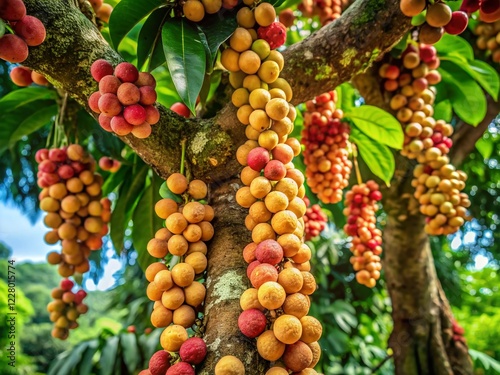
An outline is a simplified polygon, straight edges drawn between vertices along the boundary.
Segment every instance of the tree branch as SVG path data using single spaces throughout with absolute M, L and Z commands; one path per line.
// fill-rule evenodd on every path
M 409 19 L 400 13 L 398 0 L 359 0 L 339 19 L 326 26 L 303 41 L 292 46 L 284 53 L 287 63 L 281 75 L 289 81 L 295 94 L 293 102 L 298 103 L 335 87 L 368 67 L 394 44 L 411 27 Z M 185 120 L 160 105 L 161 121 L 153 127 L 153 135 L 144 141 L 129 135 L 121 139 L 132 148 L 164 178 L 179 169 L 180 151 L 180 140 L 186 138 L 188 142 L 187 157 L 193 177 L 214 181 L 230 177 L 238 173 L 240 167 L 235 161 L 234 155 L 237 148 L 245 140 L 244 129 L 236 119 L 236 109 L 230 102 L 211 120 Z M 87 106 L 87 97 L 98 88 L 90 73 L 90 65 L 97 59 L 106 59 L 115 65 L 124 60 L 107 43 L 93 24 L 70 1 L 40 0 L 24 0 L 29 13 L 41 19 L 47 30 L 47 39 L 40 47 L 30 48 L 30 55 L 25 65 L 45 75 L 54 86 L 62 88 L 92 113 Z

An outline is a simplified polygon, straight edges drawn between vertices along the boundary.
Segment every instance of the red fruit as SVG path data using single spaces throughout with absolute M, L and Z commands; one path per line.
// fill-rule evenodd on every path
M 264 314 L 260 310 L 254 309 L 248 309 L 241 313 L 238 319 L 238 326 L 241 332 L 246 336 L 250 338 L 254 338 L 258 336 L 266 330 L 267 320 Z
M 102 113 L 109 117 L 115 116 L 121 113 L 122 109 L 122 106 L 118 99 L 116 95 L 111 93 L 105 93 L 99 98 L 98 103 L 99 108 Z
M 480 3 L 480 12 L 481 12 L 488 15 L 497 12 L 500 8 L 500 0 L 481 0 Z
M 149 105 L 144 107 L 146 112 L 146 122 L 147 122 L 151 125 L 157 124 L 160 118 L 160 114 L 157 108 L 151 105 Z
M 311 350 L 308 345 L 302 341 L 298 341 L 293 344 L 287 345 L 284 353 L 282 359 L 285 365 L 291 370 L 295 372 L 299 372 L 307 368 L 312 361 L 313 355 Z
M 136 331 L 136 330 L 135 326 L 131 325 L 127 327 L 127 332 L 131 333 L 135 333 Z
M 283 179 L 286 175 L 286 168 L 284 164 L 280 161 L 278 160 L 272 160 L 267 163 L 267 164 L 264 169 L 264 176 L 268 179 L 272 181 L 277 181 Z
M 113 166 L 113 159 L 112 159 L 108 157 L 101 157 L 99 161 L 99 166 L 102 170 L 107 171 L 109 171 Z
M 58 148 L 49 150 L 49 160 L 53 161 L 54 162 L 61 162 L 66 161 L 67 157 L 66 151 L 63 149 L 56 149 Z
M 39 171 L 41 171 L 45 173 L 54 173 L 57 168 L 56 164 L 53 161 L 49 160 L 46 159 L 41 162 L 38 167 Z M 48 151 L 47 154 L 47 158 L 49 154 L 49 152 Z
M 33 83 L 32 78 L 32 73 L 31 69 L 22 66 L 18 66 L 11 70 L 10 75 L 12 82 L 18 86 L 22 87 L 26 87 L 32 84 Z
M 75 292 L 74 302 L 77 304 L 78 304 L 82 303 L 83 299 L 87 296 L 87 294 L 84 290 L 80 289 L 82 290 L 78 290 L 76 294 Z
M 390 65 L 387 69 L 385 76 L 386 78 L 390 79 L 395 80 L 399 77 L 400 71 L 399 67 L 398 67 L 394 65 Z
M 28 15 L 16 22 L 16 24 L 13 28 L 16 34 L 25 40 L 25 41 L 28 46 L 37 46 L 41 44 L 45 39 L 46 35 L 46 31 L 44 25 L 38 18 Z
M 452 17 L 450 21 L 447 25 L 444 26 L 445 31 L 449 34 L 453 35 L 457 35 L 462 33 L 467 27 L 468 23 L 468 18 L 467 13 L 466 13 L 462 11 L 456 11 L 452 13 Z
M 145 122 L 140 125 L 133 126 L 132 133 L 136 138 L 143 139 L 149 137 L 152 132 L 152 129 L 150 124 L 146 122 Z
M 206 356 L 207 352 L 207 348 L 204 340 L 198 337 L 192 337 L 185 341 L 181 346 L 179 352 L 180 357 L 183 361 L 193 365 L 196 365 L 202 362 Z
M 171 357 L 169 353 L 163 350 L 160 350 L 153 354 L 149 362 L 149 370 L 152 375 L 165 375 L 167 370 L 170 366 L 170 361 Z
M 139 73 L 137 69 L 134 65 L 127 62 L 124 62 L 117 65 L 114 72 L 115 76 L 123 82 L 129 82 L 133 83 L 134 82 L 138 79 L 139 75 Z
M 437 52 L 435 47 L 431 45 L 428 45 L 422 44 L 421 43 L 419 52 L 421 60 L 426 63 L 428 63 L 434 60 L 437 56 Z
M 119 115 L 115 116 L 111 119 L 110 126 L 113 132 L 114 132 L 118 135 L 123 136 L 127 135 L 132 131 L 133 127 L 133 125 L 127 122 L 123 116 Z
M 259 265 L 262 264 L 257 260 L 256 260 L 252 262 L 247 266 L 247 277 L 250 279 L 252 271 Z
M 12 63 L 19 63 L 24 61 L 28 56 L 28 47 L 25 41 L 16 35 L 12 34 L 5 34 L 0 40 L 0 59 L 2 59 Z
M 60 288 L 64 291 L 68 291 L 72 289 L 74 285 L 73 281 L 72 281 L 68 279 L 62 279 L 60 283 Z
M 49 153 L 48 149 L 44 148 L 39 150 L 38 150 L 35 155 L 35 160 L 39 163 L 40 163 L 45 160 L 48 159 L 48 155 Z
M 67 180 L 73 177 L 74 175 L 74 171 L 72 167 L 68 165 L 63 165 L 58 168 L 57 172 L 60 178 Z
M 107 61 L 103 59 L 99 59 L 94 62 L 91 67 L 91 74 L 94 79 L 98 82 L 104 77 L 108 75 L 113 75 L 114 70 L 111 64 Z
M 283 258 L 283 250 L 281 246 L 277 241 L 270 239 L 265 240 L 258 244 L 255 250 L 255 256 L 258 261 L 262 263 L 268 263 L 272 265 L 278 264 Z
M 286 9 L 279 13 L 279 20 L 283 25 L 287 27 L 291 27 L 293 25 L 295 18 L 295 17 L 292 10 L 290 9 Z
M 48 81 L 43 75 L 35 71 L 32 71 L 31 73 L 31 77 L 34 83 L 35 83 L 42 86 L 48 86 L 49 82 Z
M 266 282 L 270 281 L 275 282 L 278 280 L 278 272 L 275 267 L 267 263 L 263 263 L 256 266 L 252 271 L 250 276 L 250 280 L 253 287 L 257 289 Z
M 268 150 L 262 147 L 258 147 L 253 149 L 248 153 L 247 160 L 248 166 L 250 166 L 253 170 L 257 171 L 260 171 L 268 164 L 270 159 L 269 152 Z
M 144 369 L 146 370 L 142 370 L 141 373 L 140 371 L 138 375 L 152 375 L 150 371 L 148 370 L 150 369 Z
M 146 112 L 143 106 L 142 106 L 138 104 L 133 104 L 135 105 L 126 106 L 123 112 L 123 116 L 127 122 L 133 125 L 139 125 L 143 124 L 146 120 Z
M 154 76 L 149 73 L 145 72 L 139 72 L 139 76 L 135 84 L 138 87 L 147 86 L 156 87 L 156 81 L 154 77 Z
M 183 117 L 188 118 L 190 117 L 191 113 L 189 109 L 185 104 L 180 102 L 176 102 L 169 108 L 173 111 Z
M 492 23 L 498 21 L 496 20 L 500 20 L 500 7 L 495 11 L 490 13 L 486 13 L 480 9 L 479 14 L 479 19 L 484 22 L 488 23 Z
M 470 14 L 478 10 L 480 6 L 480 1 L 478 0 L 463 0 L 462 4 L 460 7 L 460 11 L 463 11 Z
M 112 132 L 111 125 L 111 123 L 112 117 L 109 117 L 101 113 L 99 116 L 99 123 L 100 125 L 105 131 Z
M 144 87 L 140 87 L 140 103 L 143 105 L 151 105 L 155 103 L 157 98 L 157 94 L 154 88 L 150 86 L 142 86 Z
M 95 92 L 90 96 L 88 100 L 88 104 L 91 110 L 96 113 L 101 113 L 100 108 L 99 110 L 98 102 L 101 96 L 101 95 L 98 91 L 96 92 Z
M 281 46 L 285 43 L 287 35 L 286 28 L 281 22 L 274 22 L 270 25 L 265 27 L 259 27 L 257 33 L 259 38 L 266 40 L 269 44 L 271 49 L 275 49 Z
M 118 160 L 113 160 L 113 165 L 110 169 L 109 171 L 112 173 L 114 173 L 118 171 L 121 166 L 121 162 L 117 161 Z
M 117 96 L 122 105 L 130 105 L 138 103 L 141 97 L 140 93 L 139 88 L 132 83 L 127 82 L 122 84 L 118 87 Z
M 21 19 L 26 16 L 26 9 L 24 4 L 22 0 L 3 0 L 0 4 L 0 18 L 9 21 L 17 21 Z
M 195 372 L 193 368 L 189 363 L 185 362 L 178 362 L 168 369 L 165 375 L 195 375 Z
M 108 93 L 117 94 L 117 92 L 121 84 L 120 80 L 114 76 L 112 75 L 108 75 L 103 77 L 102 77 L 100 81 L 99 82 L 99 92 L 102 94 Z

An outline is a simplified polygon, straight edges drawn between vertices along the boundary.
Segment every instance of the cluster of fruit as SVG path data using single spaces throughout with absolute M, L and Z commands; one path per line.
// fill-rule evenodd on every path
M 157 351 L 150 359 L 148 368 L 142 371 L 137 375 L 195 375 L 195 371 L 193 367 L 200 364 L 206 356 L 207 352 L 207 348 L 205 342 L 200 337 L 191 337 L 186 340 L 180 345 L 179 352 L 179 356 L 180 360 L 173 364 L 171 363 L 175 360 L 170 353 L 164 350 Z
M 496 0 L 463 0 L 459 10 L 466 12 L 470 15 L 470 14 L 479 10 L 479 20 L 485 22 L 490 23 L 495 22 L 500 20 L 500 3 Z
M 44 224 L 51 229 L 45 236 L 45 241 L 49 244 L 55 244 L 61 240 L 62 249 L 61 253 L 54 251 L 47 255 L 48 262 L 54 265 L 59 264 L 58 271 L 62 277 L 69 277 L 75 273 L 83 273 L 89 271 L 89 263 L 88 258 L 92 250 L 99 250 L 102 246 L 102 238 L 108 231 L 107 224 L 110 220 L 111 212 L 111 202 L 106 198 L 101 199 L 101 188 L 103 181 L 102 177 L 94 172 L 96 163 L 88 153 L 79 144 L 73 144 L 67 147 L 47 149 L 42 149 L 36 152 L 36 159 L 38 163 L 38 186 L 43 189 L 39 195 L 41 210 L 48 212 L 44 218 Z
M 25 87 L 29 86 L 34 83 L 43 86 L 47 86 L 50 84 L 45 77 L 41 74 L 34 71 L 29 68 L 22 66 L 17 66 L 12 69 L 10 73 L 10 77 L 13 83 L 21 87 Z
M 302 0 L 302 2 L 298 5 L 298 9 L 302 12 L 303 16 L 310 17 L 317 15 L 321 24 L 323 26 L 335 20 L 340 17 L 343 11 L 350 5 L 351 1 L 349 0 Z
M 465 186 L 466 173 L 456 170 L 449 162 L 448 154 L 452 143 L 451 136 L 453 132 L 453 127 L 442 120 L 435 120 L 433 116 L 434 110 L 435 88 L 431 86 L 440 82 L 442 76 L 435 70 L 439 65 L 439 59 L 433 46 L 425 45 L 409 45 L 400 58 L 393 60 L 391 64 L 383 64 L 378 72 L 384 80 L 384 87 L 390 97 L 390 106 L 403 126 L 405 134 L 405 140 L 402 155 L 417 160 L 419 164 L 415 169 L 412 184 L 415 188 L 414 195 L 420 203 L 420 212 L 427 216 L 426 233 L 433 235 L 450 234 L 456 232 L 468 217 L 466 208 L 470 206 L 470 202 L 466 194 L 461 192 Z
M 183 15 L 189 20 L 195 22 L 200 22 L 204 18 L 206 14 L 214 14 L 218 12 L 222 9 L 230 10 L 237 6 L 239 1 L 237 0 L 188 0 L 183 3 L 182 10 Z M 248 5 L 252 5 L 254 2 L 254 0 L 244 0 L 243 2 Z
M 262 3 L 253 9 L 244 7 L 238 11 L 237 18 L 239 26 L 230 39 L 230 47 L 223 51 L 221 62 L 230 73 L 230 83 L 235 89 L 232 98 L 233 104 L 238 108 L 237 117 L 246 128 L 247 142 L 238 148 L 236 158 L 244 168 L 241 173 L 241 179 L 244 185 L 236 192 L 236 200 L 239 205 L 250 210 L 244 222 L 254 241 L 244 248 L 243 257 L 248 264 L 247 273 L 253 287 L 242 293 L 240 304 L 243 311 L 237 320 L 240 331 L 250 339 L 257 338 L 257 350 L 264 359 L 277 362 L 281 357 L 283 365 L 294 372 L 305 371 L 316 374 L 312 369 L 319 359 L 320 350 L 317 341 L 321 337 L 322 327 L 318 320 L 307 315 L 310 305 L 309 296 L 316 290 L 316 283 L 310 271 L 311 250 L 303 241 L 306 206 L 303 198 L 305 194 L 304 177 L 291 161 L 301 152 L 300 144 L 296 138 L 289 138 L 297 112 L 290 103 L 292 92 L 289 84 L 279 76 L 284 63 L 282 55 L 275 49 L 284 42 L 283 34 L 268 32 L 272 29 L 283 30 L 284 26 L 274 21 L 276 17 L 275 9 L 269 3 Z M 215 374 L 226 374 L 223 369 L 228 366 L 236 366 L 239 370 L 233 374 L 244 374 L 244 367 L 240 360 L 233 356 L 226 356 L 218 362 Z M 288 373 L 280 364 L 270 369 L 267 374 Z
M 302 132 L 302 142 L 305 146 L 304 155 L 304 161 L 306 169 L 307 184 L 323 203 L 336 203 L 342 201 L 342 190 L 347 186 L 353 163 L 349 160 L 348 143 L 350 129 L 348 124 L 341 121 L 343 114 L 342 110 L 336 108 L 337 96 L 335 90 L 321 95 L 306 103 L 306 112 L 304 112 L 304 128 Z
M 346 193 L 345 202 L 344 214 L 347 218 L 347 222 L 344 227 L 344 230 L 347 235 L 352 236 L 351 248 L 350 249 L 353 254 L 350 260 L 356 273 L 356 278 L 357 282 L 370 288 L 376 286 L 376 281 L 380 278 L 382 245 L 382 233 L 376 226 L 376 212 L 378 208 L 377 202 L 382 199 L 382 195 L 376 182 L 371 180 L 364 183 L 354 185 L 350 191 Z
M 166 327 L 160 338 L 162 348 L 169 352 L 178 352 L 183 344 L 188 338 L 188 329 L 194 325 L 198 317 L 199 309 L 205 299 L 206 291 L 205 286 L 199 281 L 194 279 L 202 279 L 207 266 L 207 247 L 206 242 L 211 240 L 214 234 L 214 228 L 210 222 L 214 217 L 214 211 L 211 206 L 198 202 L 206 198 L 208 189 L 206 184 L 200 180 L 193 180 L 189 183 L 184 175 L 175 172 L 166 181 L 167 189 L 174 195 L 184 195 L 187 203 L 180 205 L 172 198 L 164 198 L 158 201 L 155 206 L 155 212 L 160 218 L 165 220 L 165 227 L 158 230 L 147 246 L 147 250 L 151 256 L 161 260 L 151 264 L 146 270 L 146 278 L 150 282 L 147 288 L 147 295 L 150 300 L 155 301 L 151 319 L 153 326 L 158 327 Z M 162 260 L 169 254 L 179 261 L 170 268 Z M 186 363 L 174 365 L 178 367 L 189 365 L 193 374 L 192 364 L 198 364 L 182 359 Z M 181 372 L 186 375 L 192 372 Z
M 310 207 L 310 202 L 308 198 L 304 197 L 307 208 L 306 212 L 304 216 L 305 232 L 305 241 L 310 240 L 319 235 L 325 229 L 327 225 L 328 219 L 327 215 L 322 211 L 321 207 L 317 203 Z
M 104 3 L 103 4 L 103 0 L 89 0 L 90 3 L 95 13 L 97 18 L 106 23 L 109 23 L 109 19 L 111 14 L 113 10 L 113 8 L 110 4 Z
M 39 19 L 33 16 L 26 15 L 26 8 L 22 0 L 3 0 L 0 4 L 0 59 L 8 61 L 12 63 L 20 63 L 27 59 L 29 52 L 28 46 L 32 47 L 40 45 L 45 39 L 46 35 L 45 27 Z M 6 28 L 4 22 L 5 20 L 14 32 L 14 34 L 5 34 Z
M 490 24 L 479 22 L 474 30 L 474 34 L 478 36 L 476 43 L 477 47 L 482 50 L 486 50 L 490 52 L 492 60 L 497 63 L 500 63 L 500 21 Z
M 146 138 L 150 135 L 152 130 L 151 126 L 159 122 L 160 114 L 154 104 L 158 96 L 155 90 L 156 82 L 153 76 L 146 72 L 139 72 L 135 66 L 126 62 L 120 63 L 113 69 L 112 65 L 105 60 L 95 60 L 91 67 L 91 73 L 93 77 L 99 84 L 99 91 L 93 93 L 88 99 L 88 103 L 91 110 L 99 115 L 99 123 L 104 130 L 115 133 L 121 137 L 131 133 L 138 138 Z
M 121 162 L 115 159 L 113 159 L 109 157 L 104 156 L 99 159 L 99 166 L 103 171 L 107 171 L 111 173 L 114 173 L 118 171 L 121 166 Z
M 402 155 L 412 159 L 416 159 L 420 162 L 425 162 L 425 154 L 434 152 L 437 147 L 443 155 L 448 153 L 453 141 L 449 137 L 453 131 L 452 126 L 442 121 L 437 121 L 432 117 L 434 112 L 433 105 L 435 98 L 435 90 L 432 86 L 441 81 L 441 76 L 437 69 L 440 61 L 436 54 L 436 50 L 433 46 L 425 45 L 414 46 L 410 45 L 404 52 L 400 59 L 394 60 L 391 64 L 387 63 L 383 64 L 379 70 L 379 75 L 384 79 L 383 83 L 385 91 L 389 92 L 391 109 L 396 112 L 396 116 L 403 126 L 405 137 Z
M 400 8 L 403 14 L 409 17 L 419 16 L 426 9 L 425 20 L 420 27 L 419 34 L 419 42 L 427 44 L 435 44 L 441 39 L 445 32 L 452 35 L 456 35 L 460 34 L 467 28 L 468 22 L 468 14 L 462 10 L 458 11 L 452 11 L 450 7 L 442 0 L 436 0 L 432 3 L 426 0 L 400 0 Z
M 47 309 L 50 314 L 50 319 L 54 324 L 54 328 L 52 331 L 52 337 L 64 340 L 68 338 L 70 329 L 74 329 L 78 327 L 77 318 L 88 311 L 88 306 L 82 302 L 87 294 L 83 289 L 79 290 L 74 294 L 71 290 L 75 284 L 70 279 L 63 279 L 60 283 L 60 287 L 53 289 L 51 295 L 54 300 L 47 305 Z

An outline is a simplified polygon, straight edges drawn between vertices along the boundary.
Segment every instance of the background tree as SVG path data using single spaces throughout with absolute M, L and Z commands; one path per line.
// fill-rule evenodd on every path
M 94 123 L 85 113 L 75 111 L 72 117 L 77 122 L 81 140 L 90 137 L 89 145 L 99 153 L 104 151 L 123 160 L 126 168 L 107 180 L 106 192 L 117 191 L 119 195 L 111 228 L 111 238 L 117 250 L 127 250 L 125 234 L 131 218 L 134 222 L 132 238 L 139 255 L 138 262 L 144 265 L 151 261 L 145 250 L 145 244 L 154 234 L 154 226 L 141 227 L 139 215 L 155 215 L 151 201 L 157 200 L 158 178 L 150 173 L 148 165 L 163 179 L 179 169 L 181 158 L 179 146 L 182 139 L 186 141 L 186 159 L 190 175 L 211 182 L 211 199 L 217 214 L 215 224 L 216 234 L 210 246 L 208 276 L 211 280 L 205 305 L 218 304 L 206 312 L 205 339 L 209 345 L 218 340 L 235 344 L 231 347 L 218 346 L 209 356 L 205 366 L 209 374 L 219 356 L 230 354 L 246 359 L 249 364 L 259 363 L 253 345 L 239 339 L 236 323 L 240 310 L 238 302 L 239 292 L 246 288 L 243 276 L 246 267 L 240 256 L 241 245 L 249 239 L 242 222 L 243 212 L 232 199 L 239 167 L 234 159 L 235 149 L 244 141 L 244 135 L 235 118 L 235 108 L 226 101 L 222 84 L 217 90 L 217 97 L 204 107 L 205 118 L 185 120 L 161 106 L 161 119 L 151 137 L 142 141 L 128 135 L 121 138 L 143 161 L 133 154 L 121 151 L 121 143 L 95 128 L 90 132 L 85 124 Z M 397 373 L 411 374 L 420 372 L 451 373 L 471 373 L 472 368 L 468 358 L 466 345 L 454 342 L 450 333 L 452 314 L 435 272 L 428 237 L 423 231 L 424 221 L 420 214 L 408 211 L 412 164 L 397 156 L 396 172 L 390 188 L 384 189 L 384 207 L 387 215 L 384 232 L 386 281 L 392 303 L 393 331 L 389 340 Z M 385 107 L 374 72 L 366 69 L 379 57 L 392 48 L 411 28 L 410 20 L 399 12 L 399 1 L 388 1 L 383 4 L 358 0 L 339 19 L 285 50 L 286 64 L 282 74 L 290 83 L 294 92 L 292 103 L 298 104 L 354 78 L 354 83 L 367 103 Z M 97 88 L 89 73 L 91 63 L 100 57 L 117 64 L 123 60 L 105 41 L 94 25 L 84 16 L 90 9 L 77 7 L 72 2 L 36 1 L 25 1 L 29 13 L 40 17 L 47 29 L 47 39 L 43 45 L 32 50 L 25 64 L 45 75 L 54 86 L 65 91 L 78 103 L 86 107 L 87 97 Z M 498 104 L 490 98 L 489 113 L 476 129 L 461 123 L 455 141 L 459 151 L 454 155 L 459 161 L 464 159 L 498 111 Z M 159 5 L 152 3 L 133 10 L 122 8 L 129 17 L 115 23 L 124 38 L 140 19 Z M 23 144 L 5 126 L 6 135 L 3 148 Z M 125 58 L 135 59 L 128 38 L 118 49 Z M 14 123 L 25 108 L 19 103 L 7 113 Z M 217 291 L 228 282 L 236 292 L 222 295 Z M 31 100 L 54 100 L 48 93 L 40 91 L 40 97 L 30 96 Z M 163 94 L 166 103 L 170 103 L 173 92 L 171 83 Z M 120 39 L 114 32 L 111 18 L 111 36 L 116 46 Z M 159 75 L 170 83 L 170 76 L 160 68 Z M 51 119 L 50 115 L 46 121 L 40 121 L 35 127 L 40 128 Z M 19 100 L 27 98 L 29 94 L 19 93 Z M 46 103 L 39 102 L 35 108 L 42 108 Z M 369 156 L 364 162 L 373 167 Z M 458 104 L 451 107 L 459 114 Z M 252 367 L 260 370 L 261 364 Z

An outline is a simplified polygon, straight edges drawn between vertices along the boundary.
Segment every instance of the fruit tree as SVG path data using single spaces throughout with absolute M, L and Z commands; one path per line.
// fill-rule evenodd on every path
M 316 292 L 314 248 L 309 242 L 325 229 L 329 220 L 349 238 L 354 283 L 373 289 L 383 274 L 392 303 L 393 332 L 389 338 L 396 374 L 473 374 L 463 331 L 454 319 L 447 299 L 436 274 L 428 237 L 453 235 L 471 218 L 466 185 L 467 175 L 456 167 L 466 158 L 498 113 L 500 9 L 498 1 L 357 0 L 353 1 L 237 0 L 138 1 L 66 0 L 0 0 L 0 57 L 8 63 L 12 83 L 26 88 L 13 90 L 0 99 L 0 155 L 36 133 L 47 138 L 46 148 L 33 142 L 23 155 L 37 159 L 40 208 L 45 212 L 46 242 L 58 248 L 47 256 L 63 278 L 48 307 L 54 325 L 53 336 L 65 340 L 89 308 L 84 301 L 87 293 L 75 284 L 90 268 L 92 254 L 100 249 L 108 232 L 116 252 L 133 247 L 148 282 L 143 292 L 154 303 L 150 321 L 161 333 L 156 350 L 142 374 L 317 374 L 313 369 L 320 359 L 324 318 L 308 314 Z M 384 220 L 377 219 L 383 207 Z

